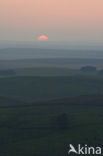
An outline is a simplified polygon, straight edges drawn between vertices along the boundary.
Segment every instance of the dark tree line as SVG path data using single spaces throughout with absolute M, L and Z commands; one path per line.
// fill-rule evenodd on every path
M 16 72 L 13 70 L 0 70 L 0 74 L 1 76 L 4 75 L 4 76 L 9 75 L 16 75 Z

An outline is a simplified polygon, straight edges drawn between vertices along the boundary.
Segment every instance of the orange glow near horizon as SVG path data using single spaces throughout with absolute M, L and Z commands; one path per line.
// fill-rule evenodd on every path
M 103 26 L 103 0 L 56 0 L 9 0 L 1 0 L 0 3 L 0 20 L 1 25 L 7 24 L 7 26 L 21 26 L 30 27 L 34 26 L 40 28 L 45 28 L 43 27 L 49 28 L 53 27 L 54 28 L 60 27 L 64 27 L 64 28 L 69 26 L 72 27 L 77 26 L 75 27 L 86 25 L 86 27 L 91 25 L 98 26 Z
M 6 34 L 7 33 L 12 32 L 14 35 L 14 31 L 18 39 L 18 31 L 21 35 L 21 32 L 25 33 L 31 33 L 32 35 L 33 31 L 37 36 L 36 35 L 36 39 L 38 35 L 39 34 L 43 32 L 49 34 L 49 33 L 53 34 L 54 31 L 59 33 L 64 32 L 65 35 L 67 31 L 68 32 L 71 32 L 78 33 L 78 31 L 84 32 L 88 32 L 88 34 L 92 31 L 95 33 L 99 33 L 103 32 L 103 0 L 0 0 L 0 32 L 4 34 L 5 32 L 4 38 Z

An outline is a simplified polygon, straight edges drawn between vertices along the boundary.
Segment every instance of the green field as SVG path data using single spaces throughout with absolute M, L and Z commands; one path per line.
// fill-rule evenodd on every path
M 77 96 L 82 95 L 99 94 L 103 94 L 103 79 L 102 77 L 94 76 L 79 76 L 75 75 L 77 76 L 72 76 L 64 77 L 66 76 L 60 77 L 36 77 L 30 76 L 26 77 L 14 77 L 0 78 L 0 96 L 8 96 L 22 99 L 23 100 L 31 100 L 33 101 L 38 100 L 42 100 L 59 98 L 63 98 Z
M 0 78 L 0 156 L 60 156 L 64 156 L 68 155 L 69 145 L 71 143 L 76 146 L 80 143 L 83 145 L 87 144 L 91 146 L 101 146 L 103 142 L 103 77 L 98 76 L 97 72 L 91 73 L 83 73 L 78 70 L 46 68 L 44 69 L 40 68 L 40 70 L 30 68 L 32 69 L 15 69 L 16 73 L 16 76 L 6 76 Z
M 0 109 L 0 152 L 1 156 L 35 156 L 63 156 L 67 155 L 68 150 L 70 143 L 77 145 L 78 143 L 91 145 L 92 146 L 97 146 L 97 145 L 101 146 L 103 142 L 103 96 L 82 96 L 80 97 L 61 100 L 58 100 L 41 103 L 36 104 L 36 103 L 29 104 L 28 106 L 22 106 L 24 105 L 18 106 L 10 107 L 11 101 L 8 100 L 8 106 L 4 108 L 2 106 Z M 61 119 L 64 113 L 66 117 L 66 121 Z

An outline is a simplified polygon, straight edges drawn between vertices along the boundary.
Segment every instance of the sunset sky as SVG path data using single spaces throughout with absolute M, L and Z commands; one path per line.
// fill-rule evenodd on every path
M 0 40 L 5 40 L 26 41 L 36 41 L 37 39 L 40 35 L 44 35 L 48 36 L 49 40 L 47 41 L 62 41 L 67 42 L 71 41 L 78 42 L 103 42 L 103 0 L 0 0 Z

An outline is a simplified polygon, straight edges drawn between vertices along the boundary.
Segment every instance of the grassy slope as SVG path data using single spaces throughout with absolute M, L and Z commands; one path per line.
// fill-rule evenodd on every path
M 3 156 L 39 156 L 63 156 L 67 155 L 69 143 L 77 144 L 80 143 L 94 145 L 102 144 L 103 142 L 103 97 L 101 96 L 82 96 L 78 98 L 72 98 L 68 99 L 67 97 L 72 97 L 80 95 L 95 94 L 103 94 L 103 79 L 99 77 L 91 75 L 87 76 L 81 76 L 73 75 L 75 76 L 64 77 L 36 77 L 32 76 L 26 77 L 20 77 L 0 78 L 0 95 L 3 95 L 0 98 L 0 106 L 2 106 L 0 109 L 0 154 Z M 68 122 L 69 128 L 66 130 L 62 130 L 55 128 L 55 123 L 53 126 L 52 124 L 61 113 L 66 113 L 68 117 Z M 66 97 L 67 99 L 57 100 L 41 103 L 33 103 L 27 106 L 24 106 L 25 102 L 22 100 L 30 100 L 54 99 L 56 98 L 61 99 Z M 2 107 L 5 105 L 5 108 Z
M 103 96 L 89 96 L 84 97 L 80 97 L 71 99 L 67 99 L 51 101 L 46 103 L 34 104 L 30 105 L 27 107 L 21 106 L 23 107 L 14 107 L 0 108 L 0 154 L 3 156 L 29 156 L 27 155 L 34 156 L 53 156 L 51 155 L 58 156 L 63 156 L 67 155 L 68 148 L 70 143 L 74 144 L 83 143 L 83 144 L 98 145 L 98 144 L 102 145 L 103 139 L 103 102 Z M 68 129 L 63 130 L 55 128 L 55 123 L 52 128 L 52 122 L 62 113 L 66 113 L 68 117 L 68 125 L 69 125 Z M 8 105 L 12 102 L 8 100 Z

